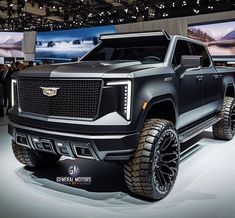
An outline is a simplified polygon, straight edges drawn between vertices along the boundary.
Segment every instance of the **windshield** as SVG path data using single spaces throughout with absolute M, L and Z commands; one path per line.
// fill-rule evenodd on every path
M 139 40 L 130 41 L 124 40 L 108 40 L 103 42 L 97 47 L 82 59 L 82 61 L 115 61 L 119 60 L 130 61 L 138 61 L 152 63 L 156 63 L 163 62 L 166 54 L 169 41 L 157 40 L 144 41 L 139 39 Z

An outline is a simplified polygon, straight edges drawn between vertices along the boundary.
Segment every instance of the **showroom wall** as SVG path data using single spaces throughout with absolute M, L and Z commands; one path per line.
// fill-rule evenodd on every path
M 225 20 L 231 19 L 235 19 L 235 11 L 230 11 L 228 12 L 224 12 L 216 13 L 201 15 L 184 17 L 176 18 L 163 19 L 161 20 L 150 21 L 135 23 L 116 25 L 116 28 L 117 32 L 127 32 L 146 31 L 164 29 L 170 34 L 177 34 L 187 36 L 187 29 L 188 25 L 197 23 L 210 22 Z
M 178 34 L 182 35 L 187 36 L 187 31 L 188 25 L 192 24 L 209 22 L 224 21 L 222 20 L 234 19 L 235 21 L 235 11 L 231 11 L 227 12 L 213 13 L 211 14 L 199 15 L 177 18 L 172 18 L 159 20 L 142 22 L 125 24 L 116 25 L 115 27 L 117 32 L 127 32 L 146 31 L 150 31 L 155 30 L 164 29 L 170 34 Z M 35 55 L 35 50 L 36 32 L 24 32 L 23 49 L 23 51 L 25 55 L 25 60 L 33 60 Z

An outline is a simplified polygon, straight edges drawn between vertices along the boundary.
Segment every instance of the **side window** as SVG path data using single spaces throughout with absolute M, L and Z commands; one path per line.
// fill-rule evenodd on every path
M 192 55 L 190 51 L 190 48 L 188 42 L 183 40 L 178 40 L 176 45 L 172 63 L 173 67 L 175 67 L 179 65 L 180 64 L 181 56 L 186 55 Z
M 205 48 L 204 46 L 194 43 L 190 42 L 190 46 L 192 50 L 193 55 L 199 55 L 203 57 L 203 66 L 201 67 L 208 67 L 212 64 L 211 63 L 208 53 Z
M 106 47 L 97 52 L 92 56 L 92 59 L 97 61 L 104 60 L 110 60 L 112 55 L 114 51 L 114 48 Z

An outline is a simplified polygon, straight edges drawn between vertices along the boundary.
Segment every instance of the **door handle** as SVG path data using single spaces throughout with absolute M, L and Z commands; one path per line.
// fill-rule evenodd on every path
M 212 76 L 215 78 L 213 79 L 218 79 L 219 77 L 220 76 L 216 74 Z
M 203 76 L 196 76 L 196 78 L 198 81 L 202 81 L 203 80 Z

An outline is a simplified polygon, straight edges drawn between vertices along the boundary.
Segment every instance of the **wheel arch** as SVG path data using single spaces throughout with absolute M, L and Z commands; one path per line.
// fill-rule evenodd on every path
M 172 96 L 170 95 L 166 95 L 158 97 L 157 97 L 150 100 L 146 109 L 145 110 L 144 117 L 143 115 L 142 120 L 140 128 L 142 128 L 143 125 L 145 120 L 148 119 L 154 118 L 165 119 L 171 121 L 175 126 L 177 123 L 177 116 L 178 112 L 175 101 L 174 101 Z
M 233 97 L 234 99 L 235 95 L 235 92 L 234 83 L 230 83 L 226 84 L 226 86 L 224 92 L 224 98 L 227 97 Z

